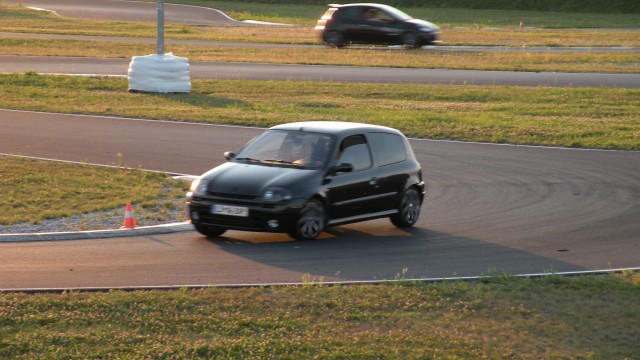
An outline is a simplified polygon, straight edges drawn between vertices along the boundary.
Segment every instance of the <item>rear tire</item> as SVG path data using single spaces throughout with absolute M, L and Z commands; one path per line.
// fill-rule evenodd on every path
M 195 228 L 199 233 L 208 237 L 211 238 L 219 237 L 221 235 L 225 232 L 226 232 L 226 229 L 221 228 L 213 226 L 203 225 L 197 224 L 193 224 Z
M 420 213 L 421 205 L 421 200 L 418 191 L 414 188 L 410 188 L 404 192 L 398 208 L 398 212 L 390 217 L 391 223 L 400 228 L 411 227 L 417 222 Z
M 334 30 L 330 30 L 332 31 L 327 32 L 324 37 L 325 42 L 331 46 L 338 48 L 342 48 L 346 45 L 343 34 L 338 31 Z
M 290 236 L 297 240 L 303 241 L 316 239 L 323 231 L 326 223 L 326 212 L 323 204 L 319 200 L 313 199 L 308 201 L 301 212 L 293 230 L 289 231 Z

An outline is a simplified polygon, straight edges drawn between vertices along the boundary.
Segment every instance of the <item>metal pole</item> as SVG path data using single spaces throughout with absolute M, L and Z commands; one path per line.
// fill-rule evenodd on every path
M 158 0 L 157 3 L 157 55 L 164 55 L 164 0 Z

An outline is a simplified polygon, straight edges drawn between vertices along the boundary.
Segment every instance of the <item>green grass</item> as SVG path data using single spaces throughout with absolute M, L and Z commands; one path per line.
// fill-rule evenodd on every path
M 55 359 L 118 358 L 188 359 L 203 358 L 264 359 L 533 359 L 632 359 L 640 357 L 640 284 L 638 273 L 628 272 L 622 275 L 572 278 L 518 279 L 502 276 L 474 282 L 453 282 L 426 284 L 410 282 L 384 285 L 342 286 L 326 286 L 309 283 L 295 287 L 153 291 L 41 294 L 0 293 L 0 357 L 15 359 L 51 358 Z
M 563 88 L 541 87 L 529 88 L 501 86 L 394 84 L 363 84 L 274 81 L 208 80 L 192 79 L 192 93 L 171 95 L 127 93 L 127 79 L 45 76 L 28 73 L 0 75 L 0 108 L 66 113 L 110 115 L 127 117 L 267 127 L 286 122 L 318 120 L 364 122 L 394 127 L 411 137 L 502 143 L 633 150 L 640 150 L 640 90 L 608 88 Z
M 143 209 L 148 208 L 161 208 L 164 203 L 174 198 L 183 198 L 189 184 L 174 180 L 165 174 L 126 169 L 122 167 L 111 168 L 88 165 L 41 161 L 12 157 L 0 157 L 0 196 L 0 226 L 26 222 L 38 223 L 43 220 L 69 217 L 75 214 L 83 214 L 106 210 L 123 209 L 126 202 L 132 202 L 140 212 L 137 217 L 149 216 Z M 116 164 L 120 159 L 113 159 Z

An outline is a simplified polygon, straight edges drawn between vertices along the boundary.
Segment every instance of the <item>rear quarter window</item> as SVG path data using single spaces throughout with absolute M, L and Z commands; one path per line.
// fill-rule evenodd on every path
M 368 134 L 370 140 L 370 144 L 376 160 L 379 166 L 383 166 L 404 161 L 407 159 L 407 152 L 404 140 L 401 136 L 395 134 L 387 133 L 376 132 Z
M 362 18 L 362 8 L 358 7 L 348 7 L 346 8 L 342 8 L 332 17 L 335 19 L 349 21 L 357 20 Z

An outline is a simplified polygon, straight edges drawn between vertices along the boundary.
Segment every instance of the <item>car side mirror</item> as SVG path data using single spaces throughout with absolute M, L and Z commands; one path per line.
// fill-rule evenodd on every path
M 228 151 L 224 153 L 224 156 L 227 161 L 231 160 L 236 157 L 236 153 L 229 151 Z
M 341 163 L 341 164 L 333 166 L 329 169 L 329 175 L 334 175 L 340 172 L 352 172 L 353 170 L 353 165 L 348 163 Z

